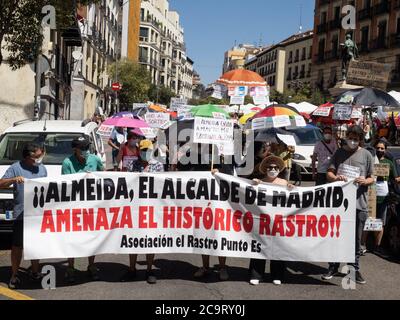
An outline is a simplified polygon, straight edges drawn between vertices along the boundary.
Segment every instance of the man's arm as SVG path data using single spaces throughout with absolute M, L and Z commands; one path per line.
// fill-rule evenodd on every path
M 10 167 L 6 172 L 2 178 L 0 180 L 0 189 L 3 188 L 8 188 L 15 183 L 21 184 L 19 183 L 24 183 L 24 178 L 21 176 L 16 176 L 14 170 Z

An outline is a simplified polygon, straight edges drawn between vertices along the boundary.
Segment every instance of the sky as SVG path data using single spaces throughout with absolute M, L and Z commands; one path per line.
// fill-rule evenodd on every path
M 303 32 L 313 28 L 314 10 L 315 0 L 196 0 L 170 0 L 170 10 L 176 10 L 180 14 L 181 24 L 184 29 L 187 54 L 194 62 L 194 68 L 200 74 L 202 83 L 206 85 L 212 83 L 221 76 L 224 57 L 224 53 L 236 44 L 246 43 L 259 45 L 260 41 L 264 45 L 274 44 L 299 31 L 300 19 L 300 12 L 302 12 Z

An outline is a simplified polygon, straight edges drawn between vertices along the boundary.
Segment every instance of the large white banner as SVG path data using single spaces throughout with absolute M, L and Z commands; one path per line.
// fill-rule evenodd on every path
M 207 172 L 144 174 L 113 172 L 98 172 L 63 176 L 55 179 L 49 178 L 27 180 L 25 185 L 24 248 L 25 259 L 50 259 L 74 257 L 84 257 L 101 254 L 185 253 L 247 258 L 263 258 L 276 260 L 322 262 L 354 262 L 355 242 L 356 186 L 352 183 L 336 183 L 320 187 L 306 188 L 296 188 L 290 191 L 286 187 L 264 184 L 256 186 L 250 181 L 218 173 L 214 176 Z

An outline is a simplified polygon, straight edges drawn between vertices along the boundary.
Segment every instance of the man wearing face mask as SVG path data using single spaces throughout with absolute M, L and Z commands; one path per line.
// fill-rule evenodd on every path
M 356 274 L 356 282 L 362 285 L 366 283 L 360 272 L 360 267 L 359 263 L 361 251 L 361 241 L 365 223 L 368 217 L 368 187 L 374 183 L 373 173 L 374 167 L 374 159 L 370 152 L 363 148 L 364 144 L 364 130 L 359 126 L 353 126 L 348 129 L 346 137 L 346 143 L 344 147 L 338 150 L 333 156 L 328 169 L 327 178 L 329 182 L 346 181 L 354 179 L 354 183 L 358 186 L 356 204 L 356 223 L 355 256 L 355 263 L 350 265 L 355 268 Z M 329 280 L 339 272 L 340 263 L 330 263 L 328 273 L 322 276 L 322 280 Z
M 47 171 L 42 162 L 44 155 L 43 149 L 38 144 L 28 143 L 23 147 L 22 154 L 23 159 L 15 163 L 8 168 L 4 175 L 0 180 L 0 188 L 8 188 L 13 185 L 14 195 L 14 206 L 13 215 L 16 219 L 13 224 L 12 245 L 11 253 L 12 275 L 8 285 L 10 289 L 17 289 L 21 283 L 18 273 L 19 267 L 22 259 L 23 245 L 23 224 L 24 202 L 24 180 L 47 177 Z M 42 277 L 39 271 L 39 260 L 31 260 L 32 265 L 30 275 L 31 280 L 35 281 L 39 281 Z
M 90 153 L 90 141 L 88 138 L 81 136 L 82 137 L 75 138 L 72 143 L 73 154 L 69 157 L 65 159 L 62 164 L 62 174 L 64 175 L 88 172 L 104 171 L 104 167 L 99 157 L 95 155 Z M 87 270 L 89 275 L 93 281 L 99 280 L 98 271 L 97 267 L 94 264 L 95 256 L 93 256 L 88 258 L 89 262 Z M 76 271 L 74 267 L 74 258 L 70 258 L 68 261 L 68 267 L 65 276 L 66 281 L 70 283 L 75 282 L 75 275 Z
M 315 182 L 316 180 L 316 186 L 327 184 L 327 170 L 331 159 L 333 155 L 337 150 L 337 143 L 333 136 L 332 132 L 332 128 L 326 126 L 323 131 L 323 140 L 318 142 L 315 146 L 313 155 L 312 160 L 312 177 Z M 318 166 L 316 166 L 316 162 L 318 162 Z

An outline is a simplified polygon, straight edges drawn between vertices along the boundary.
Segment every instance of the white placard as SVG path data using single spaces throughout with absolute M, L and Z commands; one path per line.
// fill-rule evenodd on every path
M 287 135 L 277 134 L 278 139 L 286 145 L 289 146 L 297 146 L 297 144 L 294 137 L 291 135 Z
M 344 176 L 351 180 L 359 178 L 361 173 L 361 169 L 358 167 L 356 167 L 344 164 L 340 164 L 338 171 L 336 175 L 339 176 Z
M 379 219 L 368 218 L 365 224 L 364 231 L 382 231 L 383 229 L 383 220 Z
M 330 115 L 331 109 L 330 107 L 319 107 L 318 109 L 313 112 L 313 116 L 329 117 L 328 116 Z
M 133 110 L 143 108 L 147 108 L 148 106 L 148 104 L 146 103 L 133 103 Z
M 249 93 L 251 97 L 258 96 L 265 96 L 269 95 L 269 92 L 266 86 L 261 86 L 257 87 L 251 87 L 249 91 Z
M 301 116 L 294 116 L 295 120 L 296 126 L 300 127 L 304 127 L 307 126 L 307 125 L 304 118 Z
M 147 139 L 152 139 L 156 138 L 158 129 L 156 128 L 141 128 L 139 129 L 145 137 Z
M 252 129 L 254 130 L 265 129 L 266 127 L 266 118 L 257 118 L 252 120 Z
M 233 142 L 234 123 L 230 120 L 197 117 L 196 116 L 194 124 L 194 143 L 213 144 L 223 144 Z
M 240 105 L 244 104 L 245 98 L 244 96 L 231 96 L 230 101 L 231 106 L 232 104 L 236 104 Z
M 281 116 L 275 116 L 270 118 L 272 118 L 273 126 L 274 128 L 287 127 L 291 126 L 291 122 L 289 116 L 283 115 Z M 268 117 L 267 119 L 269 119 Z
M 191 108 L 194 106 L 184 105 L 186 106 L 182 106 L 178 107 L 177 112 L 177 114 L 178 118 L 187 119 L 191 119 L 193 118 L 193 114 L 191 112 Z
M 114 128 L 114 126 L 101 125 L 97 131 L 97 134 L 101 136 L 108 137 L 110 136 Z
M 186 102 L 188 102 L 186 98 L 171 98 L 170 109 L 172 111 L 177 111 L 178 107 L 189 104 Z
M 168 113 L 152 113 L 150 112 L 145 114 L 145 120 L 151 128 L 160 128 L 170 121 L 170 114 Z
M 352 113 L 351 115 L 351 119 L 359 119 L 363 117 L 362 112 L 362 108 L 360 107 L 353 107 Z
M 268 104 L 268 100 L 267 96 L 253 96 L 253 100 L 254 104 L 258 106 L 259 105 L 266 105 Z
M 230 155 L 234 155 L 234 142 L 232 141 L 233 142 L 229 142 L 222 144 L 217 144 L 219 155 L 226 155 L 226 156 Z

